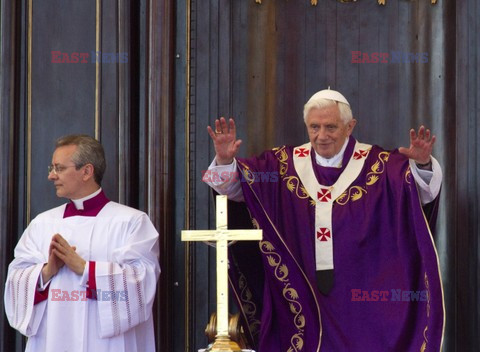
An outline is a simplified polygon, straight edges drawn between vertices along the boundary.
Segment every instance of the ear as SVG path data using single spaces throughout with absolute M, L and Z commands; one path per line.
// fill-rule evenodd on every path
M 353 119 L 349 121 L 347 125 L 347 131 L 349 137 L 352 134 L 353 130 L 356 125 L 357 121 L 356 119 Z
M 94 178 L 94 168 L 92 164 L 86 164 L 84 167 L 83 171 L 83 175 L 82 177 L 84 181 L 87 181 Z

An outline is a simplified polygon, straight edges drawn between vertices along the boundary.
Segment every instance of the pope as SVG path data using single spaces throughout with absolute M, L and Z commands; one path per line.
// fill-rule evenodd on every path
M 441 166 L 431 154 L 436 138 L 423 126 L 410 132 L 410 146 L 389 151 L 377 146 L 359 142 L 352 136 L 356 123 L 347 99 L 339 92 L 330 89 L 317 92 L 305 103 L 303 116 L 310 141 L 300 146 L 283 146 L 266 151 L 257 157 L 237 158 L 241 141 L 236 138 L 235 120 L 217 119 L 214 127 L 207 127 L 217 153 L 208 171 L 217 174 L 239 172 L 244 182 L 220 178 L 205 180 L 215 191 L 236 202 L 244 202 L 254 225 L 263 230 L 264 238 L 257 244 L 243 245 L 238 243 L 231 247 L 230 278 L 244 320 L 248 328 L 246 332 L 252 346 L 260 351 L 439 351 L 442 345 L 444 326 L 444 303 L 439 264 L 431 229 L 435 221 L 442 176 Z M 276 173 L 280 176 L 273 182 L 256 177 L 266 173 Z M 378 296 L 383 299 L 354 299 L 357 292 L 366 292 L 369 298 Z M 406 299 L 391 299 L 391 292 L 396 294 L 407 292 Z

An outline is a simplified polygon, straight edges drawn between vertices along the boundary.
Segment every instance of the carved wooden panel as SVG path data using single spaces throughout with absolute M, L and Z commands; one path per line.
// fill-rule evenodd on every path
M 106 150 L 107 169 L 102 186 L 109 198 L 140 209 L 148 213 L 160 233 L 162 274 L 158 286 L 159 297 L 154 311 L 158 350 L 171 350 L 172 278 L 173 209 L 172 205 L 173 184 L 173 115 L 172 104 L 174 95 L 173 80 L 173 1 L 122 0 L 68 1 L 49 0 L 43 1 L 3 1 L 0 22 L 2 27 L 0 80 L 1 94 L 1 160 L 4 164 L 0 171 L 1 212 L 0 217 L 2 261 L 0 267 L 2 293 L 8 263 L 12 260 L 14 247 L 29 221 L 41 212 L 66 201 L 56 198 L 54 188 L 47 178 L 46 166 L 50 163 L 55 141 L 58 137 L 72 133 L 86 133 L 99 139 Z M 1 351 L 20 351 L 24 349 L 24 338 L 12 331 L 2 313 L 1 324 Z

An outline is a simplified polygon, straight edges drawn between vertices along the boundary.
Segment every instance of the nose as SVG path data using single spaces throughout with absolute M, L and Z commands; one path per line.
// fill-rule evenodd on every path
M 52 181 L 58 178 L 58 177 L 55 173 L 53 169 L 52 171 L 48 173 L 48 180 L 51 180 Z
M 328 135 L 326 129 L 322 127 L 321 126 L 318 130 L 317 135 L 317 139 L 322 140 L 324 140 L 328 138 Z

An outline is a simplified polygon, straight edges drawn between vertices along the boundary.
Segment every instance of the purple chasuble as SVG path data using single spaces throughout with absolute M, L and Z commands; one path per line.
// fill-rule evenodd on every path
M 71 201 L 67 204 L 65 209 L 63 218 L 74 216 L 84 216 L 93 217 L 97 216 L 104 206 L 110 201 L 102 190 L 98 195 L 83 202 L 84 209 L 80 210 L 76 208 L 74 203 Z
M 258 243 L 231 246 L 232 258 L 229 272 L 233 291 L 241 312 L 249 327 L 248 335 L 258 352 L 300 351 L 439 351 L 443 340 L 444 318 L 443 294 L 437 256 L 428 222 L 423 212 L 414 180 L 409 168 L 408 159 L 396 151 L 388 152 L 377 146 L 372 146 L 360 174 L 334 202 L 332 210 L 334 278 L 333 287 L 326 296 L 317 290 L 314 247 L 315 205 L 303 186 L 293 164 L 293 148 L 285 146 L 264 152 L 260 157 L 238 160 L 239 170 L 243 174 L 242 185 L 245 201 L 254 225 L 263 230 L 263 240 Z M 355 139 L 350 139 L 341 168 L 334 169 L 315 166 L 317 181 L 333 184 L 351 158 Z

